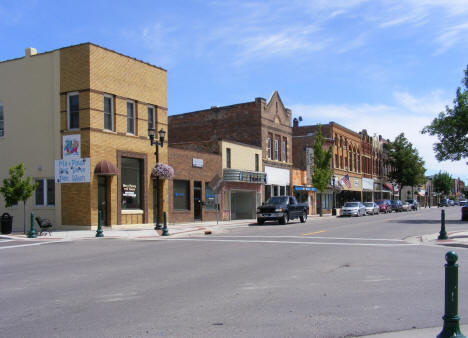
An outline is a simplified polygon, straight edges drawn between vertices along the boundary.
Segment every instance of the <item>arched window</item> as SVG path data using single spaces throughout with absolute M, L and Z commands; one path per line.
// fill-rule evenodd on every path
M 1 101 L 0 102 L 0 137 L 3 137 L 4 135 L 4 114 L 3 105 Z

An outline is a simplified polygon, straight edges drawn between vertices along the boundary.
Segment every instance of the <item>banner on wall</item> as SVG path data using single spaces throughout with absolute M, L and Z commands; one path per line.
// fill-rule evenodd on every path
M 77 158 L 75 159 L 71 159 L 55 160 L 55 183 L 83 183 L 90 182 L 90 158 Z
M 62 138 L 62 148 L 63 154 L 62 158 L 65 159 L 76 158 L 80 158 L 81 156 L 81 135 L 79 134 L 74 134 L 70 135 L 64 135 Z

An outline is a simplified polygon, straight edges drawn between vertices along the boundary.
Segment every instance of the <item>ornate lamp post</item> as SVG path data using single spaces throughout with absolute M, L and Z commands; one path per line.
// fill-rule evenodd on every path
M 336 178 L 333 174 L 332 178 L 333 192 L 333 202 L 332 215 L 336 215 L 336 201 L 335 188 L 335 184 Z
M 159 140 L 155 140 L 155 129 L 153 125 L 152 127 L 148 128 L 148 135 L 150 139 L 151 145 L 151 146 L 155 145 L 156 150 L 155 152 L 156 160 L 156 164 L 159 163 L 159 147 L 163 147 L 166 131 L 162 129 L 160 129 L 158 133 L 159 135 Z M 156 197 L 157 195 L 156 202 L 156 219 L 155 230 L 161 230 L 162 228 L 160 222 L 160 216 L 159 212 L 160 208 L 159 187 L 159 177 L 156 177 Z

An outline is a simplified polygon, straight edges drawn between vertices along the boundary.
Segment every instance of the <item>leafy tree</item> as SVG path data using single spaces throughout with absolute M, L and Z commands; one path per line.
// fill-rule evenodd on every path
M 388 175 L 389 179 L 400 185 L 400 187 L 406 186 L 410 186 L 412 187 L 421 185 L 426 182 L 424 163 L 417 150 L 408 140 L 402 132 L 401 134 L 396 137 L 394 141 L 385 145 L 385 147 L 388 152 L 388 163 L 392 167 Z M 400 190 L 400 200 L 401 198 L 401 188 Z
M 438 161 L 448 160 L 455 161 L 468 157 L 468 66 L 466 67 L 463 83 L 465 88 L 463 90 L 459 87 L 457 88 L 456 97 L 453 101 L 453 109 L 446 105 L 445 112 L 440 112 L 437 118 L 432 121 L 431 125 L 427 126 L 421 131 L 423 134 L 428 133 L 431 135 L 437 135 L 439 142 L 434 144 L 433 148 Z
M 323 138 L 321 129 L 321 125 L 319 125 L 317 134 L 315 135 L 314 146 L 314 155 L 313 172 L 311 176 L 312 181 L 313 185 L 320 193 L 320 208 L 319 212 L 322 217 L 322 199 L 323 191 L 327 189 L 329 186 L 332 173 L 331 168 L 331 162 L 333 146 L 331 144 L 327 152 L 323 148 L 324 138 Z
M 453 182 L 452 178 L 450 174 L 446 172 L 439 172 L 438 174 L 434 175 L 433 180 L 432 179 L 434 189 L 436 192 L 441 193 L 445 195 L 449 194 L 451 192 L 452 182 Z
M 32 179 L 29 177 L 23 178 L 25 171 L 24 165 L 25 164 L 21 163 L 9 169 L 9 173 L 10 177 L 3 180 L 3 186 L 0 187 L 0 192 L 3 196 L 5 200 L 5 205 L 7 208 L 13 206 L 17 204 L 21 201 L 23 202 L 24 224 L 24 233 L 26 233 L 26 212 L 25 205 L 27 200 L 32 196 L 33 192 L 37 187 L 37 183 L 31 184 Z

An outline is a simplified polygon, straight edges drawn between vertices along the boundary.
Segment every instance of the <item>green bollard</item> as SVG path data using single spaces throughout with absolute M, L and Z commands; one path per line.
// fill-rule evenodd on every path
M 467 338 L 460 332 L 459 322 L 460 318 L 458 315 L 458 264 L 456 264 L 458 257 L 454 251 L 451 251 L 446 254 L 445 258 L 447 262 L 445 265 L 445 313 L 442 319 L 444 320 L 443 329 L 436 338 Z
M 104 237 L 103 230 L 102 231 L 101 216 L 101 210 L 98 209 L 98 226 L 95 237 Z
M 37 237 L 35 228 L 34 227 L 34 216 L 32 212 L 30 215 L 30 223 L 31 225 L 30 232 L 28 232 L 27 237 L 30 238 L 35 238 Z
M 163 212 L 163 223 L 162 236 L 169 236 L 169 233 L 167 227 L 167 223 L 166 212 Z
M 445 226 L 445 211 L 443 208 L 441 211 L 441 230 L 438 237 L 438 240 L 447 240 L 448 238 Z

